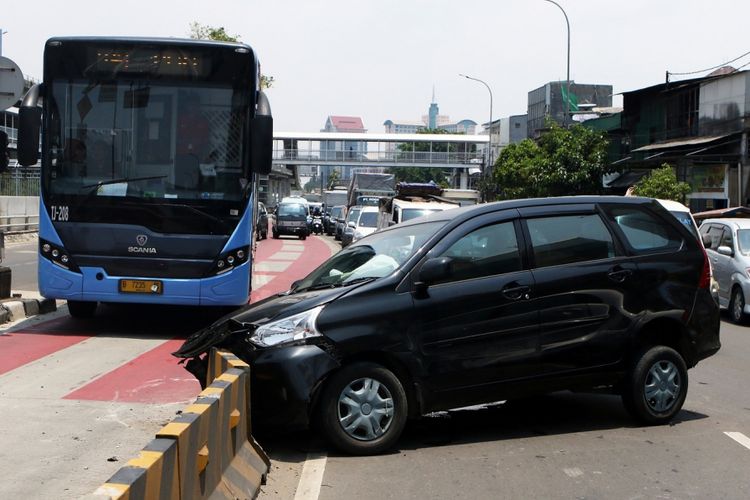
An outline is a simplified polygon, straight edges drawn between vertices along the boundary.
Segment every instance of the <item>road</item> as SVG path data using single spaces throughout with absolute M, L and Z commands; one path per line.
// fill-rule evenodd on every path
M 272 470 L 259 498 L 381 499 L 386 498 L 604 498 L 609 499 L 750 498 L 750 443 L 742 439 L 750 435 L 750 327 L 722 323 L 722 350 L 690 371 L 690 390 L 683 410 L 669 427 L 636 427 L 625 413 L 617 396 L 563 393 L 542 397 L 437 414 L 410 423 L 396 451 L 377 457 L 351 457 L 329 452 L 314 433 L 304 432 L 281 436 L 258 436 L 272 458 Z M 199 391 L 196 383 L 168 356 L 183 336 L 211 319 L 188 309 L 105 308 L 102 315 L 88 322 L 74 322 L 61 310 L 56 317 L 28 321 L 9 338 L 0 336 L 0 437 L 4 446 L 0 447 L 0 498 L 75 498 L 93 490 L 147 442 L 153 433 Z M 303 242 L 291 239 L 260 242 L 255 300 L 284 287 L 327 252 L 335 251 L 329 238 L 313 237 Z

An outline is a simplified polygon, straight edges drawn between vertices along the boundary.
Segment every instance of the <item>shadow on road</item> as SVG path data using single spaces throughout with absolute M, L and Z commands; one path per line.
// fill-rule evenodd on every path
M 408 423 L 396 449 L 392 453 L 396 454 L 402 451 L 450 445 L 509 440 L 523 438 L 636 427 L 634 420 L 625 412 L 619 396 L 612 395 L 560 392 L 544 396 L 436 413 Z M 313 431 L 278 435 L 259 435 L 259 442 L 274 460 L 291 461 L 304 461 L 307 453 L 326 450 L 335 456 L 340 456 L 328 447 Z M 669 425 L 679 425 L 684 422 L 708 418 L 707 415 L 683 409 Z

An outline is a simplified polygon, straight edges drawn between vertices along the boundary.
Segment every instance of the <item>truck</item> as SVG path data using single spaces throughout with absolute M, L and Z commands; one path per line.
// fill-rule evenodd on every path
M 349 185 L 347 201 L 347 207 L 358 205 L 370 205 L 377 206 L 379 197 L 391 197 L 395 195 L 395 177 L 391 174 L 361 173 L 355 173 Z
M 340 190 L 327 190 L 323 192 L 322 201 L 324 203 L 326 211 L 328 212 L 335 206 L 339 206 L 346 205 L 348 200 L 348 190 Z
M 430 183 L 398 183 L 396 187 L 396 193 L 394 197 L 380 198 L 377 229 L 383 229 L 399 223 L 435 212 L 457 208 L 462 205 L 457 201 L 447 199 L 441 196 L 443 189 L 431 181 Z

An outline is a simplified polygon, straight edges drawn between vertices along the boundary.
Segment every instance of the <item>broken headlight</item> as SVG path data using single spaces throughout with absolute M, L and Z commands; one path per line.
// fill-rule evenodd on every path
M 320 306 L 304 312 L 278 320 L 267 323 L 258 327 L 249 337 L 249 341 L 257 347 L 270 347 L 293 343 L 302 343 L 310 338 L 323 336 L 316 328 L 315 324 L 317 317 L 324 307 Z

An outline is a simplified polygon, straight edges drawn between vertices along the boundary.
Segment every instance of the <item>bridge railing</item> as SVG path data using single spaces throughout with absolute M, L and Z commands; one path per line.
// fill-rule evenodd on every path
M 403 163 L 426 164 L 464 164 L 469 165 L 482 163 L 483 154 L 475 152 L 400 151 L 376 151 L 365 153 L 353 151 L 311 150 L 289 149 L 273 149 L 273 159 L 277 161 L 288 160 L 296 162 L 302 161 L 311 163 L 320 162 L 345 162 L 354 164 L 359 163 Z

